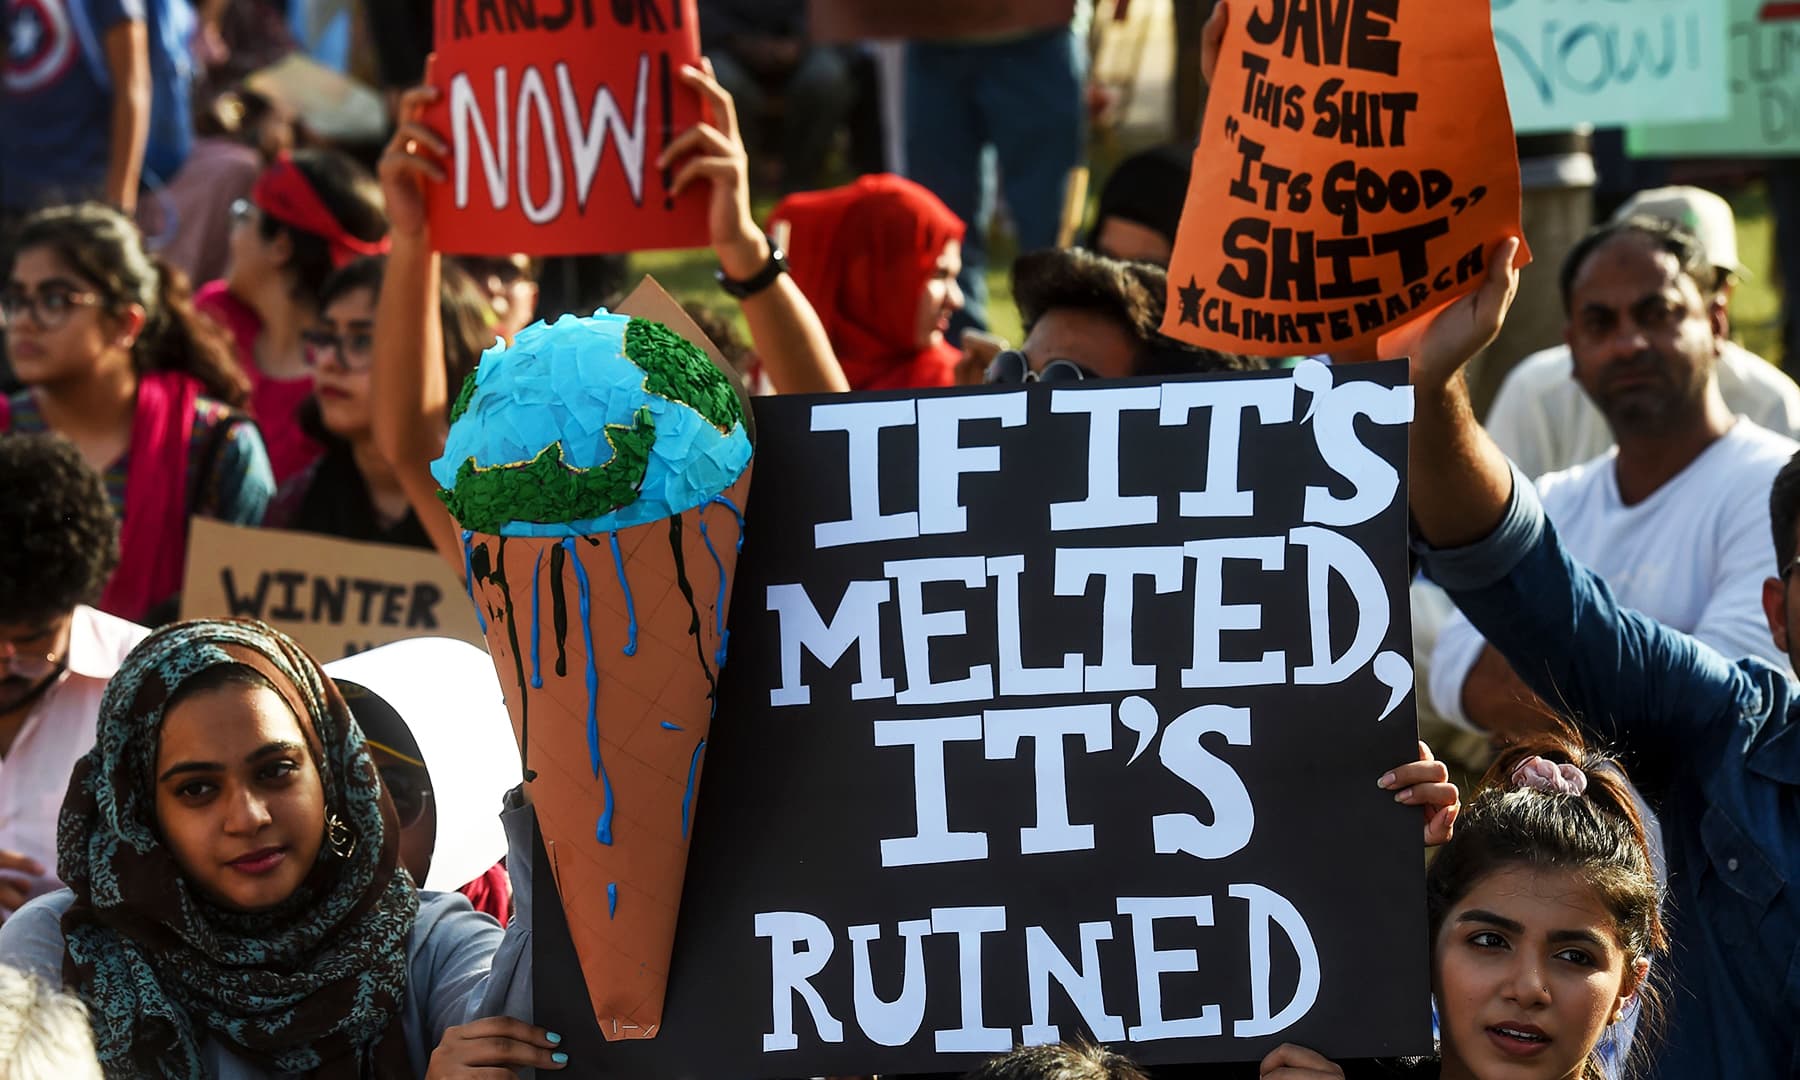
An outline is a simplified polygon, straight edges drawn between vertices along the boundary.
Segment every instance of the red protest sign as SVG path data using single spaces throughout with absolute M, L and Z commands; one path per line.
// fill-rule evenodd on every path
M 670 198 L 671 171 L 655 169 L 655 158 L 676 136 L 701 120 L 701 101 L 678 77 L 682 66 L 700 62 L 696 0 L 565 0 L 533 4 L 527 0 L 436 0 L 436 55 L 429 78 L 440 94 L 425 120 L 451 144 L 447 183 L 432 185 L 428 197 L 433 242 L 441 251 L 463 254 L 583 254 L 700 246 L 708 243 L 704 184 Z
M 1224 351 L 1274 356 L 1367 350 L 1384 335 L 1476 288 L 1485 277 L 1487 254 L 1497 239 L 1520 232 L 1520 185 L 1514 137 L 1485 3 L 1400 4 L 1398 0 L 1245 0 L 1232 3 L 1169 274 L 1170 296 L 1163 330 L 1174 337 Z

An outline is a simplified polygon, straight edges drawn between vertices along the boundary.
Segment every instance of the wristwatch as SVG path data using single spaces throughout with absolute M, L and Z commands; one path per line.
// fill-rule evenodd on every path
M 723 291 L 741 301 L 757 294 L 773 284 L 777 278 L 788 270 L 787 259 L 784 251 L 770 239 L 770 254 L 767 262 L 759 271 L 748 279 L 740 280 L 729 277 L 722 268 L 715 271 L 716 280 Z

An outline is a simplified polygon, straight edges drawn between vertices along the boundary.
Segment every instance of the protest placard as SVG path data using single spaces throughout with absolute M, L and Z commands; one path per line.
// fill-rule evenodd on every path
M 1477 287 L 1486 276 L 1489 250 L 1500 238 L 1519 232 L 1520 192 L 1516 154 L 1485 10 L 1471 5 L 1401 5 L 1394 0 L 1258 0 L 1232 4 L 1169 273 L 1170 294 L 1163 330 L 1172 336 L 1224 351 L 1273 356 L 1362 351 L 1383 335 Z
M 448 253 L 566 255 L 703 246 L 708 242 L 705 184 L 671 197 L 672 171 L 655 168 L 656 157 L 675 137 L 702 119 L 700 99 L 678 77 L 682 66 L 699 64 L 696 0 L 646 0 L 537 6 L 497 0 L 436 0 L 436 50 L 428 79 L 440 92 L 424 119 L 451 144 L 447 183 L 429 185 L 427 200 L 434 246 Z
M 1074 16 L 1075 0 L 909 0 L 903 4 L 888 0 L 831 0 L 808 5 L 811 35 L 815 41 L 847 43 L 878 39 L 905 39 L 944 40 L 1068 26 Z
M 1634 156 L 1800 156 L 1800 5 L 1762 0 L 1730 0 L 1729 67 L 1730 113 L 1724 119 L 1702 123 L 1673 124 L 1658 122 L 1669 118 L 1661 115 L 1628 130 L 1627 149 Z
M 438 636 L 456 638 L 486 647 L 463 586 L 432 551 L 381 544 L 356 542 L 309 533 L 249 528 L 196 517 L 191 524 L 180 617 L 257 617 L 291 636 L 323 662 L 404 638 Z
M 1493 31 L 1516 130 L 1523 132 L 1566 131 L 1580 124 L 1615 126 L 1641 122 L 1722 118 L 1728 113 L 1726 23 L 1722 0 L 1492 0 Z
M 704 771 L 661 1029 L 653 1040 L 602 1042 L 553 889 L 534 893 L 535 1021 L 556 1030 L 587 1075 L 700 1078 L 955 1072 L 1017 1044 L 1087 1036 L 1120 1044 L 1144 1062 L 1254 1060 L 1285 1040 L 1350 1057 L 1425 1051 L 1430 1041 L 1419 817 L 1374 784 L 1387 767 L 1416 755 L 1406 582 L 1405 454 L 1412 401 L 1402 363 L 1334 369 L 1310 362 L 1291 372 L 1082 386 L 757 399 L 759 441 L 716 719 L 692 767 Z M 579 918 L 624 917 L 630 895 L 564 896 Z

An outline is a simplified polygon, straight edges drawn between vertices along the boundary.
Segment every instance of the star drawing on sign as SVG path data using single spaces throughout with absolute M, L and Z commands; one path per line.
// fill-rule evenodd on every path
M 1179 319 L 1180 323 L 1199 326 L 1200 303 L 1204 290 L 1197 287 L 1196 279 L 1190 274 L 1189 284 L 1179 288 L 1181 309 Z

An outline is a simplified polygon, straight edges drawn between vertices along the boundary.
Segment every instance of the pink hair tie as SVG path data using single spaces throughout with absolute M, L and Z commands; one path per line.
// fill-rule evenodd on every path
M 1516 766 L 1511 776 L 1511 783 L 1516 788 L 1529 788 L 1543 793 L 1579 796 L 1585 792 L 1587 785 L 1587 777 L 1581 768 L 1572 764 L 1554 762 L 1540 756 L 1533 756 L 1522 761 Z

